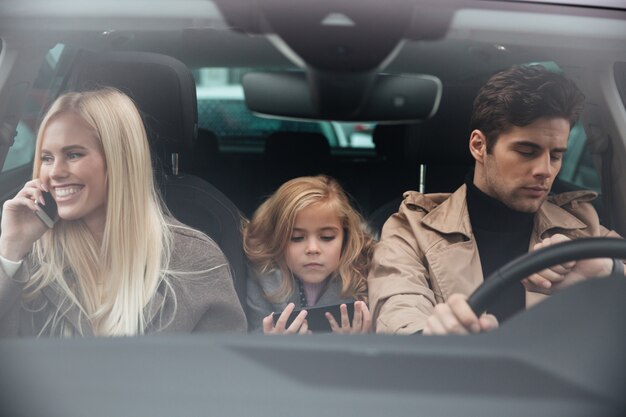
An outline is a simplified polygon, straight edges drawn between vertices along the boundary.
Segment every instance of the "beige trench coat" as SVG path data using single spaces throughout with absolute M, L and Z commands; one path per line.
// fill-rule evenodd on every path
M 398 212 L 390 217 L 383 227 L 381 239 L 376 248 L 371 269 L 368 278 L 370 308 L 373 313 L 375 328 L 378 333 L 410 334 L 422 330 L 436 303 L 444 302 L 454 293 L 469 295 L 484 281 L 480 259 L 470 222 L 466 199 L 466 186 L 462 185 L 454 194 L 422 194 L 412 191 L 406 192 Z M 598 195 L 590 191 L 575 191 L 552 196 L 542 205 L 536 214 L 529 249 L 544 238 L 560 233 L 572 238 L 596 236 L 619 236 L 599 224 L 597 213 L 590 202 Z M 527 307 L 545 296 L 540 294 L 527 292 L 526 297 Z

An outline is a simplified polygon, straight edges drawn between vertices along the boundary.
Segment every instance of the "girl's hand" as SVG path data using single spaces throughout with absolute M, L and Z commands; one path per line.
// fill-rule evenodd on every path
M 352 323 L 351 325 L 346 305 L 344 304 L 340 305 L 341 317 L 341 326 L 337 323 L 332 314 L 328 312 L 325 314 L 330 324 L 331 328 L 334 333 L 349 334 L 360 334 L 369 333 L 371 329 L 371 316 L 366 303 L 362 301 L 356 301 L 354 305 L 354 315 Z
M 263 330 L 265 334 L 308 334 L 312 332 L 308 328 L 308 324 L 306 320 L 307 311 L 305 310 L 301 311 L 298 315 L 288 327 L 286 327 L 288 319 L 295 308 L 295 304 L 290 302 L 281 314 L 275 325 L 273 321 L 273 314 L 266 316 L 263 320 Z
M 6 201 L 3 206 L 1 225 L 0 246 L 0 255 L 9 260 L 14 261 L 19 261 L 23 259 L 31 249 L 34 242 L 38 240 L 48 229 L 46 225 L 35 215 L 35 211 L 42 211 L 38 204 L 45 205 L 44 200 L 42 195 L 42 191 L 48 191 L 46 187 L 39 179 L 28 181 L 14 198 Z

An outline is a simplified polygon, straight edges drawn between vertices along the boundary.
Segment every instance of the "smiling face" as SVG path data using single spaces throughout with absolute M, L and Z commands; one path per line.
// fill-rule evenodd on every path
M 333 207 L 328 204 L 320 203 L 315 203 L 299 211 L 296 216 L 294 227 L 285 251 L 285 260 L 290 270 L 306 284 L 317 284 L 321 283 L 339 268 L 344 234 L 340 219 Z
M 101 233 L 104 229 L 106 214 L 107 184 L 106 171 L 106 161 L 99 141 L 93 129 L 79 116 L 73 113 L 64 113 L 51 120 L 46 127 L 42 137 L 41 152 L 41 164 L 39 177 L 43 183 L 47 185 L 57 203 L 59 218 L 66 220 L 74 220 L 83 219 L 92 232 Z
M 486 149 L 486 141 L 484 135 L 478 129 L 472 132 L 470 140 L 470 150 L 476 161 L 474 183 L 479 189 L 513 209 L 522 212 L 535 213 L 547 198 L 553 182 L 561 167 L 563 154 L 566 149 L 570 126 L 568 120 L 561 118 L 541 118 L 524 127 L 513 126 L 510 130 L 499 135 L 489 154 Z

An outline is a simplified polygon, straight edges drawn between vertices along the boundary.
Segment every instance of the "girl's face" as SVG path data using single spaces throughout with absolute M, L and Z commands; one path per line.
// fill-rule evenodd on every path
M 60 219 L 71 220 L 83 219 L 93 233 L 103 233 L 106 214 L 107 183 L 106 174 L 106 162 L 100 143 L 92 129 L 77 114 L 67 113 L 55 117 L 47 126 L 42 137 L 40 179 L 48 187 L 58 206 L 58 212 Z
M 305 283 L 314 284 L 322 283 L 326 278 L 338 269 L 342 248 L 344 233 L 339 217 L 334 209 L 329 204 L 316 203 L 301 210 L 297 213 L 293 231 L 285 250 L 285 260 L 290 270 Z

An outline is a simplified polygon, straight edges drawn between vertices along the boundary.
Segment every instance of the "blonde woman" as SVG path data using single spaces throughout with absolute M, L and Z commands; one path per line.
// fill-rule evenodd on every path
M 294 310 L 309 307 L 339 304 L 355 301 L 353 322 L 349 321 L 345 304 L 341 306 L 341 319 L 335 320 L 331 314 L 325 313 L 331 329 L 335 333 L 368 333 L 371 326 L 370 314 L 367 305 L 367 284 L 366 280 L 373 248 L 373 239 L 367 231 L 362 217 L 351 205 L 341 186 L 331 177 L 321 175 L 313 177 L 300 177 L 286 182 L 256 210 L 250 222 L 244 226 L 244 248 L 255 274 L 248 282 L 248 317 L 251 330 L 262 330 L 266 333 L 309 333 L 305 309 L 289 324 L 288 318 Z M 271 313 L 283 311 L 275 324 Z
M 130 336 L 155 332 L 242 331 L 246 329 L 245 316 L 235 293 L 226 259 L 215 243 L 205 235 L 181 224 L 165 214 L 154 184 L 147 138 L 141 118 L 133 102 L 119 91 L 107 88 L 95 91 L 65 94 L 54 102 L 42 121 L 37 138 L 33 177 L 3 208 L 0 241 L 0 336 Z M 55 222 L 46 225 L 35 215 L 54 203 L 58 206 Z M 48 191 L 54 201 L 45 202 Z

